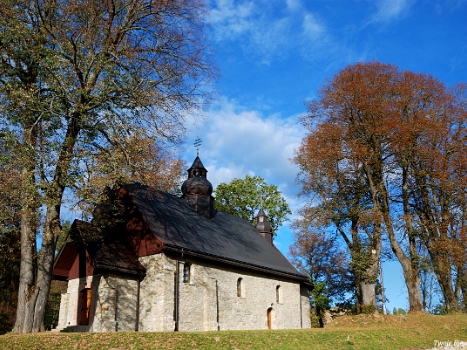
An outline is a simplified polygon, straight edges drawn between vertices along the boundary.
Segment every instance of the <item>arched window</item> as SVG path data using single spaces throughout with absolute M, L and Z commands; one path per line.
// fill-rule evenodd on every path
M 186 263 L 184 264 L 183 275 L 183 282 L 185 283 L 189 283 L 190 281 L 190 264 Z
M 277 285 L 276 288 L 276 301 L 277 303 L 281 303 L 282 302 L 281 289 L 280 285 Z
M 237 283 L 237 295 L 238 297 L 242 297 L 244 296 L 243 289 L 243 280 L 242 278 L 238 278 Z

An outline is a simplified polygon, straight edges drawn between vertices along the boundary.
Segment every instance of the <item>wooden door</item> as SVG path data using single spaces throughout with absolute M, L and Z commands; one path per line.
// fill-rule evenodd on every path
M 83 325 L 89 325 L 89 319 L 91 303 L 92 290 L 87 288 L 81 291 L 81 305 L 80 324 Z
M 267 319 L 268 329 L 272 329 L 272 308 L 269 308 L 267 311 Z

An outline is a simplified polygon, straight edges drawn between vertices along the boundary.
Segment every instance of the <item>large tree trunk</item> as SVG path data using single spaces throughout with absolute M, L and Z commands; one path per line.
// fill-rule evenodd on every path
M 45 226 L 42 241 L 41 250 L 38 259 L 38 264 L 39 268 L 33 297 L 29 300 L 27 309 L 29 313 L 29 321 L 27 325 L 26 333 L 35 332 L 40 332 L 45 330 L 44 319 L 50 288 L 56 242 L 56 238 L 60 231 L 60 214 L 56 207 L 52 206 L 48 208 L 45 221 Z
M 408 294 L 409 308 L 409 312 L 416 313 L 425 312 L 424 306 L 421 294 L 420 287 L 421 278 L 418 272 L 418 268 L 413 266 L 410 262 L 410 260 L 402 262 L 400 259 L 403 270 L 405 282 L 407 288 Z
M 432 256 L 433 265 L 434 271 L 441 289 L 444 299 L 446 308 L 448 312 L 457 312 L 459 308 L 458 300 L 455 292 L 453 288 L 453 282 L 450 268 L 450 264 L 446 261 L 439 261 L 443 259 L 437 258 Z
M 421 294 L 419 287 L 421 279 L 420 279 L 418 262 L 414 259 L 407 257 L 401 248 L 395 236 L 391 223 L 386 225 L 392 251 L 393 251 L 401 265 L 408 294 L 409 308 L 409 312 L 424 312 L 424 309 Z
M 20 216 L 21 226 L 20 234 L 21 246 L 20 275 L 15 325 L 13 331 L 17 333 L 22 333 L 26 323 L 27 305 L 28 301 L 31 297 L 34 290 L 36 261 L 36 215 L 34 173 L 34 159 L 35 155 L 34 148 L 34 135 L 27 131 L 23 132 L 22 177 L 21 214 Z
M 376 302 L 375 283 L 369 283 L 366 281 L 361 281 L 359 287 L 361 291 L 361 302 L 360 306 L 361 312 L 365 313 L 366 312 L 368 311 L 373 312 L 376 310 Z
M 79 115 L 75 115 L 70 121 L 68 127 L 61 149 L 54 175 L 54 180 L 49 186 L 46 196 L 46 200 L 47 208 L 42 239 L 42 243 L 37 263 L 37 277 L 34 284 L 27 286 L 28 293 L 25 296 L 24 293 L 18 297 L 18 305 L 22 305 L 22 312 L 17 314 L 21 319 L 14 331 L 21 333 L 39 332 L 44 330 L 44 317 L 48 300 L 57 238 L 61 231 L 60 220 L 60 209 L 62 202 L 62 198 L 66 185 L 66 180 L 72 157 L 72 152 L 80 129 L 78 124 Z
M 34 212 L 29 211 L 32 208 L 23 208 L 23 212 L 21 214 L 21 250 L 20 273 L 16 319 L 13 331 L 17 333 L 23 333 L 23 328 L 24 328 L 27 303 L 34 289 L 35 275 L 35 265 L 34 261 L 35 257 L 35 230 L 33 224 L 33 218 Z
M 353 271 L 355 278 L 356 295 L 357 303 L 357 314 L 364 313 L 371 313 L 376 311 L 376 294 L 375 285 L 376 277 L 377 273 L 378 263 L 376 262 L 367 267 L 367 268 L 362 274 L 362 271 Z

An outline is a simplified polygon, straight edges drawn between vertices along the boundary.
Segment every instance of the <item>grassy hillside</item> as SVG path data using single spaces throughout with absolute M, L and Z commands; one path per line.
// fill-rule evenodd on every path
M 463 341 L 467 343 L 467 315 L 434 316 L 430 315 L 408 315 L 406 316 L 364 316 L 342 317 L 324 329 L 253 331 L 230 331 L 191 333 L 67 333 L 58 334 L 49 332 L 32 335 L 23 335 L 7 334 L 0 337 L 0 349 L 150 349 L 334 349 L 425 349 L 434 347 L 435 341 L 448 342 Z

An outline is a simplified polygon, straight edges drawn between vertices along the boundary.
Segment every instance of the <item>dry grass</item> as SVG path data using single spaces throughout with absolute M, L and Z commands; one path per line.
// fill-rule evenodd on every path
M 435 340 L 447 342 L 467 341 L 467 315 L 434 316 L 430 315 L 408 315 L 406 316 L 364 316 L 340 317 L 332 324 L 324 329 L 255 331 L 241 331 L 157 333 L 63 333 L 59 334 L 49 332 L 31 335 L 23 335 L 7 334 L 0 337 L 0 348 L 5 349 L 113 349 L 259 349 L 421 349 L 433 348 Z

